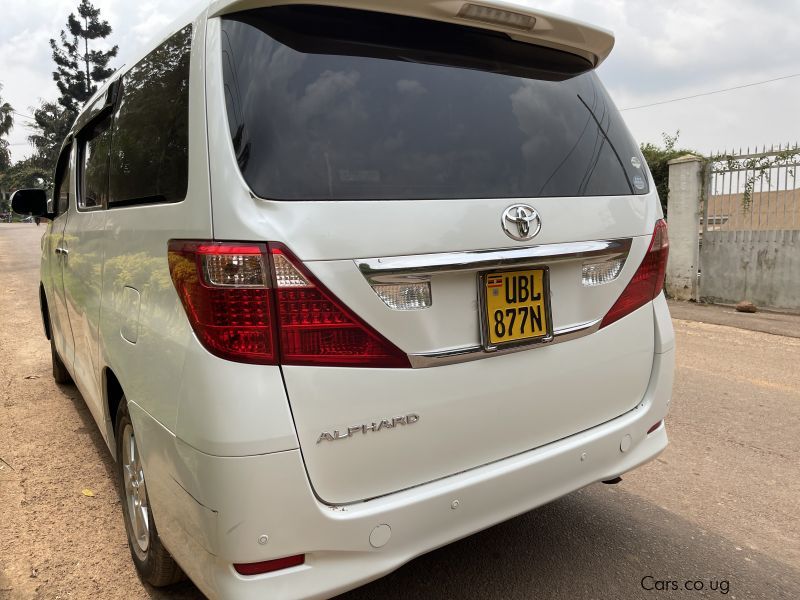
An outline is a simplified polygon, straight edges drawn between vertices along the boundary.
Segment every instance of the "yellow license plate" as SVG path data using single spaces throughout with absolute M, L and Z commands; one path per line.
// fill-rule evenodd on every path
M 483 274 L 482 279 L 485 313 L 484 334 L 485 346 L 492 347 L 512 342 L 521 343 L 551 337 L 551 330 L 548 291 L 547 269 L 542 268 L 504 272 L 492 272 Z

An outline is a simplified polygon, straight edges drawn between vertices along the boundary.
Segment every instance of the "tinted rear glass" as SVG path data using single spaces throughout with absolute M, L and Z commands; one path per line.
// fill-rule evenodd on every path
M 105 205 L 108 199 L 108 176 L 109 150 L 111 138 L 110 119 L 106 118 L 100 123 L 94 126 L 92 130 L 83 135 L 80 143 L 82 164 L 79 176 L 82 186 L 78 199 L 78 207 L 84 209 L 97 207 Z
M 55 204 L 52 208 L 57 215 L 63 214 L 68 211 L 71 181 L 72 161 L 72 144 L 70 143 L 63 148 L 57 164 L 54 189 L 53 200 Z
M 510 40 L 504 35 L 474 28 L 347 9 L 298 6 L 247 11 L 223 19 L 222 54 L 228 118 L 237 161 L 248 184 L 258 196 L 274 199 L 422 199 L 619 195 L 647 192 L 640 152 L 589 63 L 574 55 Z
M 113 139 L 110 166 L 110 206 L 121 206 L 140 203 L 175 202 L 185 198 L 188 184 L 188 146 L 189 66 L 191 42 L 191 25 L 171 37 L 129 70 L 122 78 L 122 95 L 114 118 Z

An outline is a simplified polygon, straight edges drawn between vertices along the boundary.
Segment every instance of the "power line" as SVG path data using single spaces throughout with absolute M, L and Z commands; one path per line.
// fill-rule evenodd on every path
M 659 101 L 652 103 L 619 109 L 620 112 L 625 111 L 636 110 L 661 105 L 707 96 L 733 91 L 797 77 L 800 77 L 800 73 L 797 73 L 766 80 L 741 85 L 732 87 L 715 90 L 682 97 Z M 33 116 L 25 114 L 12 110 L 11 113 L 30 120 L 35 121 Z
M 800 73 L 797 73 L 762 81 L 750 83 L 732 87 L 705 92 L 683 97 L 666 100 L 637 106 L 620 109 L 622 111 L 634 110 L 686 100 L 706 96 L 752 87 L 800 76 Z
M 26 118 L 30 120 L 35 121 L 34 117 L 30 115 L 24 114 L 14 110 L 11 110 L 12 113 L 21 117 Z

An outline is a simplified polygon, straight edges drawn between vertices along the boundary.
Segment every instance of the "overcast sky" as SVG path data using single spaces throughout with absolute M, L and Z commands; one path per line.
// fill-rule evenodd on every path
M 623 109 L 800 73 L 800 34 L 800 3 L 795 0 L 773 0 L 768 3 L 751 0 L 538 0 L 532 4 L 541 9 L 578 18 L 614 31 L 616 38 L 615 50 L 598 71 L 618 106 Z M 680 144 L 702 152 L 800 141 L 800 76 L 715 95 L 634 110 L 625 110 L 623 114 L 638 141 L 660 143 L 662 132 L 673 133 L 680 129 Z M 1 94 L 19 113 L 30 114 L 40 99 L 55 99 L 58 94 L 51 74 L 54 69 L 48 39 L 57 36 L 78 0 L 4 0 L 0 28 L 0 82 L 4 86 Z M 94 0 L 114 29 L 108 43 L 120 45 L 120 55 L 111 65 L 116 67 L 128 60 L 190 2 L 183 0 L 162 1 L 150 0 Z M 9 138 L 14 161 L 31 153 L 25 118 L 16 116 L 16 125 Z

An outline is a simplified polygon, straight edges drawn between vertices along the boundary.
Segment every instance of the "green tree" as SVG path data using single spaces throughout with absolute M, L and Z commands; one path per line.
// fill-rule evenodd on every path
M 641 149 L 643 155 L 647 162 L 655 182 L 659 197 L 665 217 L 667 214 L 667 204 L 669 193 L 669 161 L 689 153 L 696 154 L 692 150 L 678 149 L 676 147 L 680 134 L 680 131 L 676 131 L 674 136 L 662 132 L 663 148 L 652 143 L 642 144 Z
M 13 107 L 8 102 L 4 102 L 0 95 L 0 137 L 7 135 L 13 127 Z M 1 93 L 4 85 L 0 84 L 0 91 Z
M 38 187 L 47 189 L 52 188 L 55 168 L 62 142 L 66 137 L 72 124 L 73 116 L 69 111 L 61 107 L 55 102 L 43 101 L 38 109 L 33 109 L 35 123 L 30 126 L 34 133 L 27 138 L 35 150 L 32 155 L 4 168 L 0 167 L 0 191 L 7 196 L 16 189 Z
M 55 168 L 61 146 L 69 131 L 74 120 L 75 115 L 55 102 L 49 101 L 42 101 L 39 107 L 33 111 L 35 124 L 31 126 L 35 132 L 27 138 L 35 148 L 37 158 L 40 166 L 52 172 Z
M 0 176 L 10 165 L 10 158 L 9 145 L 7 140 L 3 139 L 11 130 L 14 124 L 13 113 L 13 108 L 8 102 L 4 102 L 0 95 Z M 0 83 L 0 93 L 3 87 Z
M 12 106 L 0 97 L 0 212 L 6 212 L 10 207 L 8 202 L 11 190 L 4 181 L 6 173 L 11 166 L 11 159 L 8 142 L 5 138 L 12 128 L 14 123 Z M 0 91 L 2 91 L 2 84 L 0 84 Z
M 78 18 L 71 12 L 66 23 L 69 35 L 63 29 L 60 34 L 60 44 L 54 39 L 50 39 L 53 59 L 58 67 L 52 74 L 61 94 L 58 102 L 74 115 L 97 89 L 96 82 L 101 82 L 113 73 L 113 69 L 108 68 L 109 61 L 117 55 L 118 49 L 116 45 L 106 51 L 89 48 L 89 40 L 105 39 L 113 31 L 108 22 L 99 18 L 100 11 L 88 0 L 82 0 L 77 8 Z
M 4 173 L 0 174 L 0 188 L 11 191 L 23 188 L 43 187 L 46 188 L 52 186 L 53 171 L 43 166 L 36 156 L 32 156 L 18 161 L 9 167 Z

